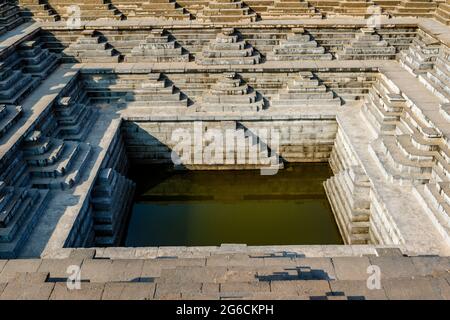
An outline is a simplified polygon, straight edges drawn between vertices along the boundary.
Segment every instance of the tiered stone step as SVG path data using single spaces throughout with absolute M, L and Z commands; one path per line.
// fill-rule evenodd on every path
M 274 4 L 274 0 L 246 0 L 245 3 L 245 4 L 249 6 L 249 8 L 255 12 L 255 13 L 263 15 L 266 11 L 267 13 L 268 7 L 275 5 Z M 183 0 L 185 1 L 187 0 Z
M 62 97 L 55 107 L 55 113 L 58 125 L 53 135 L 54 136 L 60 139 L 80 142 L 84 141 L 96 121 L 98 117 L 98 112 L 93 110 L 92 108 L 86 105 L 83 101 L 75 102 L 76 100 L 71 97 Z
M 289 81 L 286 89 L 281 90 L 277 98 L 272 101 L 271 106 L 274 108 L 288 108 L 293 110 L 291 111 L 300 110 L 297 108 L 308 107 L 335 106 L 337 107 L 341 105 L 341 101 L 339 97 L 335 97 L 335 94 L 324 85 L 320 83 L 320 80 L 315 77 L 312 73 L 307 71 L 308 72 L 299 72 L 299 76 Z
M 429 17 L 433 17 L 435 11 L 437 6 L 437 2 L 430 0 L 402 0 L 400 4 L 396 8 L 393 12 L 393 16 L 410 16 Z
M 18 120 L 22 115 L 22 108 L 21 106 L 17 106 L 0 104 L 0 139 L 7 134 L 9 130 Z
M 126 57 L 127 62 L 172 62 L 189 61 L 189 55 L 175 40 L 168 32 L 163 29 L 152 29 L 150 35 L 142 42 L 138 46 L 133 48 L 131 52 L 131 55 Z
M 309 3 L 313 6 L 321 13 L 327 15 L 330 13 L 333 14 L 333 11 L 334 13 L 336 7 L 338 7 L 341 1 L 337 0 L 308 0 Z
M 308 3 L 308 1 L 300 0 L 275 0 L 272 5 L 268 6 L 267 11 L 260 15 L 265 18 L 275 18 L 277 19 L 305 17 L 312 18 L 322 18 L 322 14 L 318 12 L 315 8 Z
M 48 195 L 48 191 L 22 188 L 17 188 L 6 186 L 4 182 L 0 182 L 0 258 L 15 258 L 28 238 L 35 225 L 40 217 L 45 211 L 45 206 Z
M 70 142 L 43 136 L 40 131 L 34 131 L 28 135 L 24 141 L 23 150 L 25 159 L 28 165 L 28 169 L 33 187 L 43 189 L 65 189 L 73 187 L 78 181 L 91 153 L 91 148 L 89 144 Z
M 191 20 L 191 14 L 184 8 L 180 6 L 176 0 L 152 0 L 141 3 L 142 10 L 136 11 L 136 16 L 153 17 L 163 18 L 167 19 L 176 20 Z
M 402 66 L 410 72 L 416 75 L 421 74 L 428 71 L 432 69 L 434 63 L 440 51 L 440 42 L 426 33 L 421 30 L 419 30 L 416 38 L 414 38 L 413 43 L 409 46 L 408 50 L 404 50 L 399 53 L 399 61 Z
M 243 80 L 240 76 L 233 72 L 225 73 L 223 75 L 202 98 L 202 104 L 201 111 L 208 112 L 254 112 L 262 110 L 264 107 L 264 101 L 259 93 L 258 93 Z
M 43 47 L 43 44 L 35 40 L 25 41 L 20 44 L 18 52 L 21 58 L 22 72 L 30 74 L 41 79 L 45 79 L 49 74 L 55 70 L 59 63 L 59 57 L 54 53 L 52 53 L 47 49 Z
M 149 107 L 154 111 L 163 111 L 167 112 L 174 108 L 173 112 L 180 108 L 185 109 L 188 105 L 188 100 L 176 86 L 165 76 L 159 73 L 149 73 L 146 80 L 143 80 L 138 88 L 132 90 L 132 93 L 127 95 L 124 102 L 130 107 Z
M 420 76 L 420 80 L 432 91 L 441 99 L 446 102 L 450 102 L 450 50 L 446 47 L 442 47 L 439 54 L 436 58 L 436 60 L 432 69 L 426 72 L 426 74 Z
M 0 33 L 13 29 L 17 26 L 24 22 L 21 16 L 19 7 L 15 3 L 14 1 L 6 0 L 0 0 Z
M 16 70 L 11 67 L 8 62 L 0 62 L 0 103 L 9 104 L 15 104 L 21 100 L 37 86 L 39 81 L 28 74 L 23 74 L 21 70 Z
M 71 0 L 47 0 L 48 4 L 53 8 L 62 19 L 66 20 L 74 14 L 68 10 L 71 5 L 77 5 L 80 9 L 80 16 L 81 20 L 87 20 L 110 19 L 121 20 L 125 19 L 125 16 L 111 4 L 111 0 L 80 0 L 75 3 Z
M 356 34 L 356 39 L 352 41 L 349 46 L 345 47 L 343 51 L 336 54 L 336 57 L 341 60 L 382 60 L 395 59 L 396 52 L 395 47 L 389 45 L 386 40 L 381 40 L 380 35 L 372 28 L 361 28 L 360 33 Z
M 370 242 L 369 234 L 370 222 L 369 224 L 370 214 L 370 183 L 368 177 L 360 166 L 353 166 L 348 169 L 340 171 L 324 182 L 324 187 L 331 205 L 333 212 L 346 244 L 366 244 Z
M 325 53 L 324 47 L 318 45 L 316 41 L 312 39 L 311 35 L 306 33 L 303 28 L 293 28 L 291 33 L 288 34 L 286 40 L 282 40 L 278 46 L 273 48 L 273 51 L 267 55 L 267 60 L 283 61 L 290 60 L 331 60 L 332 56 L 331 53 Z
M 22 15 L 26 17 L 31 18 L 36 21 L 41 21 L 45 22 L 50 21 L 56 21 L 60 20 L 60 16 L 56 14 L 56 11 L 51 8 L 47 2 L 47 0 L 19 0 L 19 4 L 21 8 Z
M 80 62 L 113 63 L 118 63 L 120 58 L 119 54 L 99 33 L 94 30 L 84 30 L 79 38 L 67 48 L 63 52 L 64 56 L 64 60 L 72 61 L 73 60 Z
M 374 5 L 374 4 L 372 0 L 346 0 L 342 1 L 339 1 L 339 6 L 335 8 L 335 12 L 341 15 L 354 16 L 368 17 L 372 15 L 372 14 L 368 8 Z
M 395 9 L 401 2 L 401 0 L 373 0 L 374 5 L 380 6 L 384 12 L 391 14 Z
M 211 0 L 208 6 L 203 9 L 198 15 L 198 20 L 208 21 L 216 23 L 237 22 L 243 23 L 248 22 L 252 22 L 256 21 L 257 15 L 253 12 L 251 12 L 250 8 L 245 5 L 244 2 L 237 0 Z
M 211 42 L 203 49 L 200 57 L 196 60 L 198 64 L 211 65 L 238 64 L 257 64 L 261 62 L 261 57 L 259 53 L 255 51 L 253 47 L 244 40 L 242 40 L 239 34 L 235 33 L 234 28 L 224 28 L 221 33 L 218 34 L 215 40 Z
M 389 88 L 387 83 L 381 78 L 377 83 L 375 83 L 366 96 L 361 110 L 364 117 L 372 127 L 377 134 L 393 134 L 399 124 L 402 113 L 405 106 L 405 99 L 399 94 L 392 92 Z
M 416 195 L 424 202 L 420 202 L 430 216 L 443 237 L 450 240 L 450 181 L 442 181 L 440 182 L 431 182 L 424 185 L 420 185 L 415 188 Z
M 435 19 L 447 25 L 450 25 L 450 0 L 446 0 L 446 2 L 444 3 L 439 3 L 434 16 Z
M 100 172 L 91 195 L 91 204 L 93 208 L 94 227 L 95 235 L 95 245 L 102 246 L 107 246 L 118 245 L 125 225 L 124 220 L 132 206 L 133 196 L 135 186 L 134 182 L 121 175 L 112 168 L 104 169 Z

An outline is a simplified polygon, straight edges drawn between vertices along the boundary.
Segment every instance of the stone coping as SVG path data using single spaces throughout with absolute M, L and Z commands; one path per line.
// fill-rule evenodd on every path
M 234 254 L 238 253 L 247 254 L 274 254 L 286 256 L 322 257 L 339 256 L 354 256 L 377 255 L 384 250 L 389 250 L 408 255 L 415 255 L 415 253 L 409 251 L 402 245 L 292 245 L 258 246 L 248 246 L 245 244 L 223 244 L 219 246 L 171 246 L 149 247 L 107 247 L 79 248 L 61 248 L 52 250 L 48 250 L 41 255 L 41 258 L 48 259 L 65 259 L 71 256 L 78 255 L 88 256 L 105 259 L 145 259 L 168 258 L 196 258 L 207 257 L 216 254 Z
M 96 28 L 107 29 L 132 29 L 153 28 L 154 26 L 172 28 L 193 28 L 197 27 L 202 28 L 208 27 L 215 28 L 227 27 L 231 26 L 252 28 L 295 27 L 299 26 L 306 27 L 328 27 L 351 28 L 367 26 L 367 20 L 356 17 L 339 17 L 335 18 L 324 18 L 326 19 L 312 18 L 284 19 L 265 19 L 254 22 L 215 22 L 215 23 L 197 20 L 170 20 L 154 18 L 129 18 L 126 20 L 112 20 L 102 19 L 90 21 L 82 21 L 80 26 L 72 29 Z M 381 17 L 380 24 L 385 27 L 400 25 L 405 26 L 415 26 L 419 23 L 428 18 L 401 17 L 389 18 Z M 45 29 L 68 29 L 67 25 L 65 21 L 59 21 L 57 22 L 43 22 L 41 26 Z

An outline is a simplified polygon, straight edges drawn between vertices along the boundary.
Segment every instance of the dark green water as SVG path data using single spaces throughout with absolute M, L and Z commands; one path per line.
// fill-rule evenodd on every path
M 123 246 L 190 246 L 219 245 L 223 243 L 245 243 L 249 245 L 329 244 L 343 244 L 321 182 L 332 174 L 327 164 L 298 164 L 288 166 L 273 176 L 261 176 L 259 170 L 221 171 L 167 171 L 163 167 L 153 166 L 134 167 L 130 174 L 130 178 L 137 182 L 137 193 Z

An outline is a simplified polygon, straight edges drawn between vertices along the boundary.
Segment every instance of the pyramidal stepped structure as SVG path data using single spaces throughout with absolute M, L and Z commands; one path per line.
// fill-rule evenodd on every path
M 136 62 L 140 61 L 149 62 L 170 62 L 189 61 L 189 55 L 173 38 L 165 29 L 152 29 L 149 36 L 136 47 L 133 48 L 129 57 L 126 58 L 127 62 Z
M 330 90 L 317 79 L 312 72 L 307 71 L 305 72 L 299 72 L 299 76 L 289 81 L 286 89 L 282 90 L 277 97 L 272 102 L 272 108 L 289 108 L 294 109 L 304 107 L 339 106 L 341 105 L 341 100 Z
M 381 36 L 378 34 L 374 28 L 369 27 L 367 28 L 361 28 L 360 32 L 357 34 L 355 39 L 351 41 L 349 46 L 345 46 L 343 51 L 336 54 L 337 58 L 343 60 L 362 60 L 366 59 L 381 60 L 394 59 L 396 52 L 395 47 L 389 45 L 386 40 L 381 40 Z
M 241 64 L 256 64 L 260 63 L 261 57 L 259 53 L 249 44 L 244 40 L 243 40 L 239 34 L 235 32 L 234 28 L 224 28 L 221 33 L 219 33 L 215 39 L 211 42 L 202 50 L 201 55 L 197 63 L 206 65 Z
M 173 110 L 174 112 L 178 108 L 187 109 L 188 102 L 187 98 L 182 93 L 165 75 L 157 72 L 152 72 L 147 75 L 147 79 L 140 83 L 139 87 L 133 91 L 133 95 L 127 95 L 125 98 L 129 107 L 146 107 L 150 108 L 154 111 L 168 111 Z
M 303 28 L 293 28 L 291 33 L 288 34 L 286 40 L 281 40 L 279 45 L 273 48 L 274 50 L 267 55 L 267 60 L 273 60 L 277 61 L 288 60 L 331 60 L 332 56 L 331 53 L 325 53 L 325 48 L 318 45 L 316 41 L 311 39 L 311 35 L 307 34 Z
M 244 4 L 244 2 L 237 0 L 211 0 L 198 15 L 198 19 L 200 20 L 219 23 L 228 22 L 239 22 L 243 23 L 248 22 L 252 22 L 256 21 L 256 14 L 252 12 L 249 7 Z
M 81 35 L 76 41 L 62 52 L 67 56 L 72 56 L 76 60 L 80 62 L 119 62 L 120 55 L 118 53 L 97 31 L 93 30 L 83 30 Z
M 275 0 L 272 5 L 268 6 L 266 11 L 262 15 L 263 17 L 280 19 L 287 18 L 309 17 L 314 18 L 322 18 L 322 14 L 318 12 L 315 8 L 308 3 L 308 1 L 300 0 Z
M 264 102 L 261 96 L 251 87 L 237 74 L 234 72 L 226 72 L 219 79 L 212 87 L 207 94 L 203 96 L 202 106 L 201 111 L 210 112 L 254 112 L 262 110 L 264 107 Z

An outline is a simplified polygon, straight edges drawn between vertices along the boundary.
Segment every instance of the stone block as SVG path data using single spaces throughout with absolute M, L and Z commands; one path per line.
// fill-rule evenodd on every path
M 366 280 L 370 274 L 367 273 L 367 269 L 370 265 L 370 260 L 366 257 L 333 257 L 332 260 L 337 280 Z
M 333 295 L 345 295 L 348 300 L 383 300 L 387 299 L 383 288 L 370 290 L 367 286 L 367 282 L 363 280 L 337 280 L 335 281 L 330 281 L 330 285 Z
M 155 291 L 155 284 L 151 283 L 106 283 L 105 286 L 102 297 L 102 300 L 148 300 L 153 299 Z
M 56 283 L 54 286 L 53 292 L 51 293 L 50 300 L 101 300 L 105 285 L 104 283 L 95 283 L 81 282 L 81 289 L 69 289 L 65 282 L 63 283 Z

